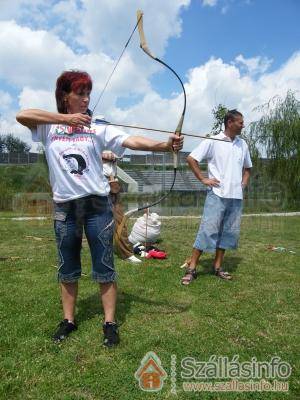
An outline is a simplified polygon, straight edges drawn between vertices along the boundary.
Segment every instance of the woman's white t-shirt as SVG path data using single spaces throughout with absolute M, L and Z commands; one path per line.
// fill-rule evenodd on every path
M 48 124 L 38 125 L 37 128 L 32 130 L 32 140 L 43 143 L 49 168 L 50 182 L 53 194 L 53 200 L 56 202 L 64 202 L 91 195 L 107 196 L 110 191 L 110 187 L 106 178 L 103 173 L 103 167 L 101 155 L 104 150 L 110 150 L 118 156 L 122 156 L 125 150 L 122 143 L 129 137 L 126 133 L 116 128 L 103 123 L 93 122 L 90 128 L 86 127 L 80 129 L 65 125 L 55 124 Z

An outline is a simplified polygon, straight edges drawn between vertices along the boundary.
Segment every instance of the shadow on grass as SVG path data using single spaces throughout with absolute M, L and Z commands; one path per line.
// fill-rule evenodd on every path
M 97 289 L 96 289 L 94 294 L 87 296 L 88 297 L 78 299 L 77 304 L 77 310 L 76 319 L 78 323 L 81 322 L 88 320 L 93 318 L 94 316 L 99 315 L 103 312 L 102 307 L 102 305 L 100 308 L 99 297 L 99 293 Z
M 117 319 L 120 326 L 126 321 L 126 317 L 131 311 L 133 305 L 138 304 L 147 306 L 147 314 L 177 314 L 186 312 L 190 307 L 190 305 L 174 303 L 167 301 L 155 301 L 135 295 L 121 291 L 118 292 L 117 311 Z M 103 314 L 103 308 L 99 304 L 99 299 L 98 292 L 89 296 L 78 301 L 78 311 L 76 317 L 76 319 L 79 323 L 90 319 L 97 315 Z M 140 313 L 140 307 L 136 305 L 136 312 Z
M 147 314 L 177 314 L 186 312 L 190 307 L 189 305 L 182 303 L 183 304 L 173 303 L 168 300 L 164 301 L 155 301 L 148 298 L 125 292 L 118 290 L 117 313 L 117 320 L 121 326 L 126 321 L 126 317 L 131 311 L 132 307 L 136 308 L 136 313 L 140 313 L 140 305 L 147 305 Z M 95 293 L 84 298 L 79 299 L 78 304 L 78 310 L 76 318 L 79 323 L 90 319 L 97 315 L 103 315 L 103 310 L 102 305 L 99 304 L 99 296 L 97 291 Z M 225 255 L 223 267 L 227 271 L 231 273 L 236 271 L 242 259 L 241 257 Z M 205 275 L 212 274 L 212 270 L 213 256 L 210 258 L 201 260 L 199 271 L 199 275 Z
M 225 255 L 223 264 L 222 268 L 226 271 L 230 272 L 231 273 L 236 271 L 242 259 L 241 257 L 235 256 L 227 256 Z M 203 275 L 212 274 L 213 272 L 213 263 L 214 257 L 213 255 L 210 259 L 206 259 L 200 260 L 200 268 L 198 267 L 199 271 L 199 275 Z

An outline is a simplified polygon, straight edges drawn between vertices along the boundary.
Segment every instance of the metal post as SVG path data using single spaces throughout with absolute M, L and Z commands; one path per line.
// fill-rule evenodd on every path
M 163 153 L 163 167 L 162 182 L 162 189 L 164 193 L 166 184 L 165 180 L 165 178 L 166 164 L 165 166 L 166 162 L 165 155 L 167 153 Z

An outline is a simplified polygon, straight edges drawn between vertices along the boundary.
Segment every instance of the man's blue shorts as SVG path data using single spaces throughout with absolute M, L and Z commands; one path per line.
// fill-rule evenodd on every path
M 199 250 L 210 252 L 215 252 L 216 248 L 227 249 L 236 249 L 238 246 L 238 242 L 240 231 L 240 226 L 242 211 L 242 199 L 234 199 L 222 198 L 218 196 L 210 189 L 207 194 L 202 218 L 198 233 L 193 247 Z
M 113 236 L 114 226 L 111 202 L 108 197 L 94 196 L 89 196 L 78 199 L 62 203 L 54 203 L 54 226 L 56 238 L 59 260 L 58 281 L 68 283 L 75 282 L 81 277 L 81 253 L 83 230 L 84 230 L 90 249 L 92 261 L 92 279 L 100 283 L 114 282 L 116 279 L 113 256 Z

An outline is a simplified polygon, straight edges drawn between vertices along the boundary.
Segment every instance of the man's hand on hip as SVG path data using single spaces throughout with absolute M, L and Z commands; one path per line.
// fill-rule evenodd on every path
M 204 178 L 201 180 L 201 184 L 202 183 L 207 186 L 212 187 L 218 187 L 220 183 L 220 181 L 215 178 Z

